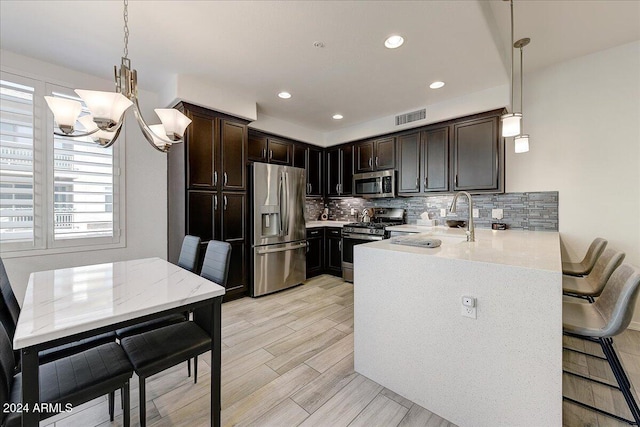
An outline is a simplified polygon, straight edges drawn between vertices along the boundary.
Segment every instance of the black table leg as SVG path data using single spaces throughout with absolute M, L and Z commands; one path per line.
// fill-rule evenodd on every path
M 212 307 L 212 322 L 211 329 L 212 333 L 211 352 L 211 427 L 221 427 L 221 310 L 222 296 L 215 298 Z
M 23 405 L 22 422 L 22 427 L 37 427 L 39 423 L 40 413 L 34 408 L 39 402 L 39 369 L 38 352 L 28 347 L 21 349 L 22 376 L 22 401 Z

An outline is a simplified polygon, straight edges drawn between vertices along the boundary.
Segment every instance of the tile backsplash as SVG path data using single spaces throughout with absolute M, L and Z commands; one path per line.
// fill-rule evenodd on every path
M 506 223 L 509 228 L 542 231 L 558 231 L 558 192 L 528 192 L 526 193 L 482 194 L 472 195 L 474 208 L 479 209 L 479 217 L 474 219 L 475 225 L 480 228 L 490 228 L 492 222 L 499 222 Z M 328 199 L 329 217 L 335 220 L 358 220 L 350 214 L 352 207 L 359 214 L 363 208 L 376 207 L 389 207 L 406 209 L 406 223 L 415 223 L 423 212 L 428 212 L 430 217 L 438 221 L 438 225 L 443 224 L 445 219 L 440 214 L 440 209 L 447 209 L 447 214 L 447 218 L 467 219 L 468 210 L 466 197 L 459 197 L 456 214 L 450 214 L 448 210 L 453 198 L 453 194 L 431 196 L 378 199 L 346 198 L 340 199 Z M 323 198 L 306 199 L 305 218 L 309 221 L 318 219 L 324 206 Z M 491 218 L 492 209 L 503 209 L 503 219 L 495 220 Z

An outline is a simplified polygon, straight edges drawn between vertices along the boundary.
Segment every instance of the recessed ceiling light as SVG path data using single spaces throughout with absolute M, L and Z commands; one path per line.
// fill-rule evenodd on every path
M 445 83 L 441 81 L 436 81 L 432 83 L 428 86 L 432 89 L 438 89 L 443 87 L 444 85 L 445 87 Z
M 339 120 L 343 119 L 343 115 L 339 114 L 336 114 L 331 117 L 335 120 Z
M 399 47 L 404 43 L 404 39 L 402 36 L 398 35 L 391 35 L 386 39 L 384 43 L 385 47 L 389 48 L 390 49 L 394 49 Z
M 278 93 L 278 96 L 283 99 L 287 99 L 291 98 L 292 95 L 288 92 L 283 92 L 285 91 Z

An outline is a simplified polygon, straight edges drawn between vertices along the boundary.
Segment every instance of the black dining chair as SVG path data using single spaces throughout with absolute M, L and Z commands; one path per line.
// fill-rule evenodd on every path
M 146 426 L 146 397 L 145 380 L 149 377 L 187 360 L 194 359 L 194 382 L 197 382 L 197 356 L 211 349 L 211 336 L 196 323 L 202 318 L 206 323 L 212 317 L 209 307 L 194 309 L 193 320 L 171 325 L 122 339 L 121 344 L 133 366 L 135 371 L 139 378 L 139 390 L 140 398 L 139 405 L 141 426 Z M 201 276 L 206 278 L 224 287 L 227 281 L 230 259 L 231 247 L 229 243 L 217 241 L 209 241 L 206 250 Z
M 176 313 L 121 328 L 115 331 L 117 337 L 121 340 L 126 337 L 139 334 L 169 325 L 179 323 L 188 320 L 188 313 L 181 314 Z M 200 245 L 201 239 L 196 236 L 186 235 L 183 240 L 182 246 L 177 265 L 187 270 L 195 273 L 200 253 Z M 188 376 L 191 376 L 191 363 L 187 360 Z M 198 362 L 194 360 L 194 364 Z
M 133 373 L 133 368 L 121 347 L 116 342 L 110 342 L 39 366 L 39 403 L 47 403 L 47 408 L 53 408 L 52 412 L 41 412 L 42 420 L 66 409 L 66 405 L 70 404 L 72 408 L 106 394 L 109 394 L 109 408 L 110 420 L 114 421 L 114 392 L 120 388 L 123 395 L 123 425 L 128 427 L 130 423 L 129 381 Z M 0 413 L 0 424 L 4 427 L 18 427 L 22 425 L 21 412 L 13 412 L 6 409 L 22 402 L 22 373 L 15 374 L 13 350 L 9 337 L 4 327 L 0 324 L 0 405 L 3 409 Z
M 0 257 L 0 321 L 4 327 L 11 341 L 13 341 L 19 315 L 21 310 L 11 286 L 2 260 Z M 109 332 L 45 350 L 39 352 L 39 362 L 42 364 L 83 351 L 96 346 L 115 341 L 116 336 L 114 332 Z M 15 351 L 14 356 L 14 365 L 18 371 L 20 364 L 19 354 Z

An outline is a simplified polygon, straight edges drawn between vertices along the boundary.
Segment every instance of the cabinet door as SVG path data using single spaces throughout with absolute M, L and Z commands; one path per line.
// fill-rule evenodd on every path
M 454 161 L 453 190 L 490 190 L 499 188 L 498 167 L 499 148 L 498 117 L 489 118 L 454 124 Z
M 321 227 L 307 230 L 307 239 L 306 268 L 307 278 L 310 278 L 322 273 L 323 269 L 324 247 L 324 231 Z
M 307 165 L 306 169 L 307 175 L 308 190 L 307 195 L 312 196 L 323 196 L 322 185 L 323 180 L 322 177 L 322 167 L 323 153 L 321 149 L 309 147 L 306 151 L 307 155 Z
M 194 113 L 190 113 L 190 117 L 192 121 L 191 125 L 187 128 L 187 175 L 188 179 L 187 186 L 191 189 L 201 188 L 208 189 L 215 189 L 214 174 L 216 159 L 214 139 L 216 122 L 214 118 Z
M 227 120 L 221 120 L 221 166 L 218 172 L 218 179 L 221 183 L 224 190 L 230 190 L 241 191 L 246 189 L 246 162 L 247 140 L 247 129 L 246 125 L 241 124 Z
M 218 210 L 220 201 L 216 192 L 202 191 L 189 191 L 187 195 L 187 215 L 186 234 L 193 235 L 201 238 L 202 242 L 216 239 L 219 233 L 215 226 L 217 222 Z
M 290 166 L 292 163 L 292 145 L 291 143 L 273 138 L 268 138 L 268 155 L 269 163 L 279 164 L 284 165 Z
M 340 149 L 341 153 L 340 172 L 340 195 L 352 195 L 353 191 L 353 146 L 345 146 Z
M 369 141 L 361 143 L 354 146 L 354 173 L 358 173 L 369 172 L 374 170 L 374 141 Z
M 248 160 L 251 161 L 263 162 L 267 162 L 267 139 L 265 136 L 249 133 L 248 140 Z
M 448 165 L 449 157 L 449 127 L 422 132 L 422 173 L 423 181 L 421 184 L 423 192 L 449 191 L 449 169 Z
M 341 158 L 341 154 L 340 149 L 331 149 L 326 151 L 326 184 L 327 182 L 326 192 L 327 196 L 337 196 L 338 194 L 340 180 L 341 166 L 340 162 Z
M 325 248 L 325 270 L 331 274 L 340 275 L 342 270 L 341 269 L 342 258 L 341 249 L 341 244 L 340 229 L 332 228 L 327 228 L 325 232 L 326 239 L 325 240 L 326 247 Z
M 292 165 L 293 167 L 304 168 L 306 169 L 306 164 L 307 146 L 300 144 L 293 144 L 293 160 Z
M 375 170 L 395 169 L 395 139 L 396 138 L 392 137 L 380 139 L 375 141 L 375 147 L 374 166 Z
M 397 138 L 398 148 L 398 193 L 416 193 L 420 191 L 420 132 L 415 132 L 410 134 L 400 136 Z
M 232 193 L 224 192 L 218 206 L 221 216 L 221 240 L 230 243 L 232 248 L 227 286 L 227 290 L 248 289 L 246 250 L 245 241 L 246 231 L 245 227 L 246 211 L 246 196 L 242 193 Z

